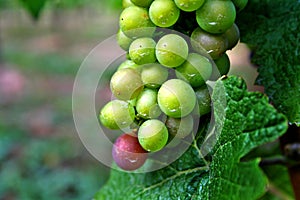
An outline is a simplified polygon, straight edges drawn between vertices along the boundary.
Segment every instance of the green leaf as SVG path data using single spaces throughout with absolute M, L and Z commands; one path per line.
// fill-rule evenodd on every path
M 240 78 L 232 76 L 232 77 L 217 81 L 212 97 L 214 104 L 214 113 L 216 121 L 216 131 L 213 135 L 218 137 L 217 142 L 212 146 L 209 154 L 203 158 L 202 148 L 211 144 L 211 137 L 202 140 L 206 132 L 208 122 L 201 119 L 201 128 L 190 148 L 176 161 L 170 165 L 160 170 L 153 172 L 141 174 L 128 173 L 115 170 L 111 170 L 111 177 L 105 186 L 96 194 L 95 199 L 99 200 L 112 199 L 116 200 L 120 199 L 195 199 L 221 199 L 240 200 L 255 199 L 263 195 L 265 191 L 267 183 L 267 179 L 261 170 L 258 166 L 260 159 L 256 158 L 246 162 L 241 162 L 240 159 L 257 146 L 274 140 L 284 133 L 287 129 L 287 121 L 284 115 L 278 113 L 268 102 L 268 98 L 259 93 L 247 92 L 246 83 Z
M 283 199 L 287 200 L 291 200 L 295 199 L 293 191 L 288 172 L 287 168 L 283 166 L 277 165 L 273 166 L 263 167 L 263 169 L 269 180 L 268 187 L 268 192 L 260 199 L 263 200 L 281 200 Z
M 291 123 L 296 123 L 299 127 L 300 123 L 300 45 L 300 1 L 296 0 L 275 1 L 271 0 L 250 0 L 248 6 L 238 17 L 238 24 L 240 28 L 242 37 L 241 40 L 252 47 L 254 54 L 252 62 L 260 67 L 258 69 L 259 75 L 256 82 L 265 87 L 265 93 L 269 96 L 270 100 L 278 110 L 286 115 Z
M 31 15 L 33 18 L 33 19 L 37 20 L 39 17 L 41 12 L 44 7 L 47 0 L 19 0 L 28 11 Z

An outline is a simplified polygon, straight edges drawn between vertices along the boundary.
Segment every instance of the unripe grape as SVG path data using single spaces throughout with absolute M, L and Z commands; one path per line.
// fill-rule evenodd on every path
M 153 34 L 155 30 L 155 26 L 151 21 L 149 17 L 148 12 L 146 9 L 139 7 L 135 6 L 131 6 L 125 9 L 124 9 L 120 16 L 120 27 L 124 34 L 129 37 L 131 38 L 146 37 L 151 37 Z
M 145 7 L 146 7 L 146 8 L 150 6 L 153 1 L 154 0 L 132 0 L 130 1 L 136 5 L 136 6 Z
M 137 64 L 141 65 L 143 64 L 152 63 L 156 61 L 155 50 L 156 42 L 151 38 L 138 38 L 132 42 L 129 48 L 129 55 L 132 61 L 133 61 Z
M 116 100 L 114 100 L 108 103 L 101 109 L 99 117 L 101 124 L 110 129 L 119 129 L 128 127 L 133 123 L 135 116 L 135 111 L 132 105 L 124 101 Z
M 197 98 L 198 108 L 199 109 L 197 113 L 198 115 L 202 116 L 206 114 L 211 112 L 211 97 L 209 91 L 207 87 L 207 85 L 204 85 L 200 87 L 196 89 L 195 88 L 195 93 Z
M 155 0 L 150 6 L 149 11 L 149 15 L 151 20 L 156 26 L 163 27 L 169 27 L 175 24 L 177 21 L 179 17 L 180 13 L 180 11 L 176 5 L 173 0 Z
M 181 79 L 186 81 L 193 87 L 198 87 L 204 84 L 211 77 L 212 71 L 212 64 L 209 59 L 199 54 L 195 53 L 190 53 L 186 61 L 182 65 L 177 68 L 176 69 L 176 76 Z
M 144 65 L 142 70 L 141 75 L 142 80 L 146 87 L 151 88 L 157 88 L 159 87 L 167 80 L 168 76 L 168 69 L 162 66 L 158 63 L 153 63 L 151 64 Z
M 230 61 L 228 55 L 225 53 L 223 56 L 215 60 L 214 61 L 216 65 L 216 68 L 213 69 L 213 74 L 212 72 L 211 80 L 215 80 L 224 75 L 227 75 L 230 69 Z
M 157 91 L 150 89 L 144 89 L 141 93 L 137 99 L 136 105 L 136 109 L 139 117 L 141 117 L 145 119 L 151 119 L 159 117 L 161 113 L 161 111 L 158 105 L 157 100 Z
M 233 48 L 238 44 L 240 38 L 240 34 L 238 26 L 235 24 L 225 32 L 225 37 L 226 37 L 228 41 L 228 45 L 227 49 L 231 50 Z
M 239 12 L 245 8 L 248 2 L 248 0 L 231 0 L 235 6 L 237 11 Z
M 117 34 L 117 42 L 122 49 L 126 51 L 130 50 L 129 49 L 129 47 L 133 40 L 125 35 L 120 29 Z
M 181 138 L 181 139 L 186 137 L 187 136 L 191 133 L 193 129 L 194 123 L 192 115 L 188 115 L 188 116 L 181 118 L 176 118 L 168 117 L 166 121 L 166 126 L 170 135 L 173 137 Z
M 215 34 L 219 33 L 223 33 L 232 26 L 235 20 L 236 16 L 236 12 L 235 7 L 232 1 L 226 0 L 227 1 L 213 0 L 209 0 L 205 2 L 203 6 L 196 11 L 196 18 L 199 25 L 202 29 L 208 32 Z
M 122 0 L 122 6 L 124 9 L 131 6 L 135 6 L 134 5 L 131 1 L 132 0 Z
M 191 42 L 193 49 L 197 52 L 201 54 L 203 52 L 203 48 L 213 59 L 216 59 L 220 57 L 226 52 L 228 45 L 228 41 L 224 34 L 219 35 L 213 34 L 211 34 L 205 31 L 198 27 L 193 32 L 191 36 Z
M 128 68 L 123 69 L 119 70 L 112 76 L 111 80 L 110 85 L 111 90 L 115 97 L 121 100 L 128 100 L 136 98 L 140 93 L 143 89 L 143 82 L 142 82 L 140 74 L 136 70 Z
M 161 87 L 158 92 L 158 102 L 159 106 L 164 113 L 169 116 L 175 118 L 180 118 L 186 116 L 192 112 L 195 106 L 196 102 L 196 96 L 191 86 L 185 82 L 179 79 L 173 79 L 166 81 Z
M 168 132 L 166 126 L 160 121 L 156 119 L 146 120 L 141 126 L 138 132 L 138 138 L 139 142 L 144 149 L 150 152 L 155 152 L 161 150 L 166 144 L 168 140 Z
M 181 36 L 174 34 L 170 34 L 163 36 L 158 42 L 156 46 L 156 56 L 159 63 L 167 67 L 174 68 L 172 67 L 177 67 L 182 64 L 185 60 L 187 58 L 189 49 L 188 48 L 187 42 Z
M 131 60 L 124 60 L 126 61 L 122 62 L 118 68 L 118 70 L 124 69 L 126 68 L 130 68 L 136 70 L 137 72 L 141 72 L 143 66 L 142 65 L 138 65 Z
M 137 137 L 129 134 L 124 134 L 120 136 L 119 136 L 115 142 L 112 149 L 112 156 L 117 165 L 121 168 L 128 171 L 135 170 L 141 167 L 145 162 L 147 158 L 147 151 L 144 150 L 139 143 Z
M 204 4 L 205 0 L 175 0 L 175 5 L 176 3 L 177 7 L 184 11 L 189 12 L 190 12 L 194 11 L 198 9 Z

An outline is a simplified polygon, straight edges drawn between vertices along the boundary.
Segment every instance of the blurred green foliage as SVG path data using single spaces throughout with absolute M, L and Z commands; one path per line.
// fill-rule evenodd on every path
M 44 8 L 48 6 L 48 7 L 66 9 L 70 9 L 84 7 L 97 7 L 100 9 L 121 9 L 122 7 L 122 0 L 100 0 L 102 1 L 96 0 L 43 0 L 0 0 L 0 9 L 14 7 L 22 7 L 27 10 L 30 15 L 31 15 L 33 19 L 38 20 Z
M 23 5 L 25 9 L 27 9 L 30 14 L 31 14 L 34 19 L 38 19 L 39 16 L 43 8 L 44 7 L 47 0 L 37 0 L 39 1 L 33 0 L 19 0 Z
M 47 0 L 42 7 L 38 0 L 0 0 L 0 28 L 1 44 L 0 50 L 2 54 L 4 66 L 0 65 L 0 76 L 3 71 L 12 71 L 21 75 L 25 80 L 25 86 L 20 90 L 21 94 L 14 96 L 8 102 L 0 95 L 0 200 L 7 200 L 74 200 L 91 199 L 107 179 L 109 174 L 107 169 L 89 155 L 77 136 L 72 117 L 72 85 L 77 71 L 85 55 L 92 46 L 106 35 L 107 29 L 103 31 L 101 26 L 97 27 L 92 23 L 83 25 L 87 27 L 79 30 L 76 23 L 68 24 L 79 19 L 83 21 L 90 16 L 76 15 L 77 9 L 83 7 L 93 11 L 102 9 L 111 10 L 121 8 L 121 1 L 105 0 Z M 34 18 L 38 17 L 39 23 L 32 23 L 15 11 L 24 10 Z M 51 18 L 58 10 L 61 24 Z M 68 9 L 73 14 L 74 19 L 64 12 Z M 49 121 L 38 121 L 44 117 Z M 48 16 L 44 18 L 40 17 L 44 14 Z M 101 16 L 106 15 L 101 12 Z
M 74 145 L 69 138 L 49 138 L 45 139 L 41 138 L 32 139 L 23 131 L 0 124 L 0 199 L 38 199 L 42 200 L 55 199 L 71 199 L 73 200 L 90 199 L 95 191 L 103 184 L 104 178 L 104 173 L 91 165 L 80 166 L 75 164 L 80 161 L 80 152 L 74 150 Z

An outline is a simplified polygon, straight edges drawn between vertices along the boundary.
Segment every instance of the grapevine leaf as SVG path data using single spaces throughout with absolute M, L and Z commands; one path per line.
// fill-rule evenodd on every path
M 252 47 L 254 54 L 252 62 L 258 66 L 259 75 L 256 81 L 258 85 L 264 85 L 266 93 L 276 108 L 287 116 L 290 122 L 300 125 L 300 45 L 300 0 L 294 0 L 276 1 L 270 0 L 250 0 L 247 9 L 243 10 L 238 18 L 238 24 L 240 28 L 242 37 L 241 40 Z
M 260 199 L 263 200 L 278 200 L 282 199 L 291 200 L 295 199 L 291 183 L 288 172 L 287 167 L 278 165 L 274 165 L 274 166 L 263 167 L 263 170 L 267 176 L 269 181 L 268 186 L 268 192 Z
M 218 139 L 208 155 L 204 157 L 200 148 L 207 144 L 208 139 L 203 140 L 198 136 L 204 134 L 207 129 L 202 128 L 191 147 L 176 161 L 170 165 L 158 171 L 141 174 L 128 173 L 112 170 L 110 179 L 107 183 L 95 196 L 95 200 L 116 199 L 194 199 L 255 199 L 263 195 L 265 191 L 267 183 L 267 179 L 258 165 L 260 160 L 258 157 L 248 161 L 241 161 L 241 158 L 256 147 L 268 142 L 273 141 L 285 132 L 287 128 L 287 121 L 284 115 L 278 113 L 268 102 L 268 98 L 259 93 L 248 92 L 244 81 L 240 78 L 232 76 L 221 80 L 217 81 L 212 97 L 214 104 L 214 113 L 216 124 L 216 130 L 214 136 L 219 135 Z M 207 127 L 206 121 L 201 127 Z
M 44 7 L 47 0 L 19 0 L 28 11 L 30 13 L 33 18 L 33 19 L 37 20 L 39 17 L 41 12 Z

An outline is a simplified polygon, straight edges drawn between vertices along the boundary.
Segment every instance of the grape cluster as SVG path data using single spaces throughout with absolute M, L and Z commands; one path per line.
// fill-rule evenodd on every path
M 248 0 L 123 0 L 124 9 L 120 16 L 120 29 L 117 35 L 117 41 L 120 47 L 127 52 L 127 60 L 122 63 L 112 77 L 110 83 L 110 87 L 115 99 L 108 103 L 101 109 L 99 117 L 101 124 L 107 128 L 115 130 L 131 127 L 131 133 L 125 133 L 116 140 L 112 152 L 113 157 L 118 166 L 125 170 L 134 170 L 142 166 L 147 158 L 147 153 L 160 151 L 165 147 L 176 147 L 182 139 L 186 137 L 193 131 L 195 124 L 199 123 L 199 117 L 211 112 L 211 100 L 206 80 L 215 80 L 221 75 L 228 74 L 230 63 L 226 51 L 231 49 L 238 43 L 240 35 L 239 30 L 235 22 L 236 14 L 246 6 Z

